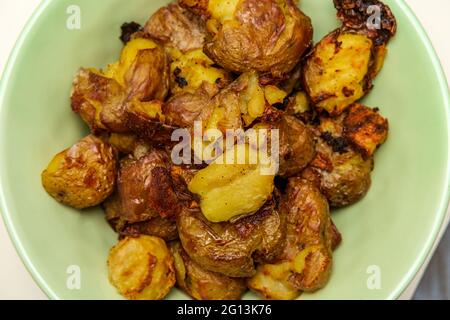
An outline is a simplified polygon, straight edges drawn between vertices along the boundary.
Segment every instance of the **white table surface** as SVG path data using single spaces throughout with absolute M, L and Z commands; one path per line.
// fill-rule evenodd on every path
M 0 220 L 0 299 L 47 299 L 44 294 L 34 282 L 20 260 L 9 238 L 3 222 Z M 450 42 L 448 36 L 450 29 L 450 19 L 447 17 L 450 12 L 450 0 L 406 0 L 421 21 L 428 33 L 437 51 L 445 70 L 448 79 L 450 79 Z M 0 30 L 2 30 L 2 38 L 0 42 L 0 72 L 2 72 L 7 60 L 16 40 L 27 20 L 39 3 L 39 0 L 0 0 Z M 423 274 L 425 266 L 415 280 L 403 294 L 401 299 L 410 299 L 414 292 Z M 450 212 L 448 213 L 446 226 L 450 218 Z M 443 227 L 440 238 L 441 238 L 444 231 Z M 330 0 L 319 0 L 322 1 L 332 1 Z

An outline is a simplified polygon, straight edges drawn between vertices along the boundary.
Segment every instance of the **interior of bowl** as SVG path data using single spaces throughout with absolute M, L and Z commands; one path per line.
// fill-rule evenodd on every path
M 127 21 L 145 22 L 151 13 L 169 1 L 141 0 L 76 1 L 81 14 L 81 29 L 67 28 L 67 20 L 73 12 L 73 0 L 44 1 L 29 23 L 17 45 L 5 74 L 0 93 L 0 185 L 1 209 L 16 247 L 33 276 L 49 297 L 64 299 L 115 299 L 120 297 L 108 282 L 106 262 L 109 249 L 116 243 L 117 237 L 106 223 L 101 208 L 82 212 L 60 205 L 47 195 L 41 186 L 40 173 L 54 154 L 68 147 L 86 134 L 87 128 L 70 109 L 69 96 L 73 74 L 82 66 L 103 66 L 117 59 L 121 46 L 118 38 L 121 24 Z M 356 205 L 334 212 L 334 219 L 343 236 L 343 243 L 336 252 L 332 277 L 327 287 L 313 294 L 303 294 L 300 299 L 377 299 L 396 298 L 408 284 L 423 262 L 436 236 L 447 206 L 449 175 L 449 127 L 448 88 L 436 57 L 421 27 L 402 1 L 386 0 L 398 19 L 399 31 L 389 47 L 389 54 L 384 69 L 376 80 L 374 89 L 363 103 L 378 108 L 390 120 L 390 138 L 377 155 L 372 187 L 366 198 Z M 315 29 L 315 40 L 319 39 L 338 25 L 331 0 L 302 0 L 301 8 L 312 18 Z M 78 266 L 81 273 L 81 287 L 75 290 L 66 284 L 72 272 L 71 266 Z M 379 272 L 380 286 L 370 286 L 371 276 Z M 181 291 L 174 290 L 169 299 L 187 298 Z M 246 298 L 257 297 L 249 293 Z

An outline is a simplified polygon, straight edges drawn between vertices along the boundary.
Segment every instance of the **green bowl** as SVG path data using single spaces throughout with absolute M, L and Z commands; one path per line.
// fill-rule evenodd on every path
M 87 132 L 86 127 L 70 109 L 69 97 L 73 75 L 80 66 L 103 66 L 117 59 L 120 51 L 119 28 L 123 22 L 134 20 L 142 23 L 159 7 L 168 2 L 163 0 L 114 0 L 102 1 L 80 0 L 47 0 L 42 3 L 28 23 L 13 52 L 1 83 L 0 96 L 0 209 L 17 250 L 36 281 L 49 297 L 55 299 L 116 299 L 121 298 L 108 282 L 106 262 L 109 249 L 116 243 L 117 238 L 105 221 L 100 208 L 82 212 L 62 206 L 47 195 L 41 186 L 40 173 L 53 155 L 74 143 Z M 386 0 L 397 17 L 399 26 L 398 34 L 389 47 L 390 51 L 384 68 L 375 82 L 375 88 L 363 102 L 379 109 L 390 121 L 390 138 L 377 154 L 372 188 L 366 198 L 358 204 L 334 213 L 335 222 L 343 234 L 343 243 L 336 252 L 333 274 L 327 287 L 313 294 L 303 294 L 300 299 L 395 299 L 403 292 L 424 262 L 442 225 L 449 198 L 449 110 L 449 89 L 437 57 L 424 31 L 404 1 Z M 302 9 L 313 18 L 316 41 L 338 25 L 331 0 L 302 0 Z M 66 24 L 75 2 L 81 10 L 81 29 L 70 30 Z M 69 284 L 73 270 L 80 271 L 80 289 L 74 288 Z M 187 297 L 175 289 L 169 298 L 176 299 Z M 256 298 L 251 293 L 245 298 Z

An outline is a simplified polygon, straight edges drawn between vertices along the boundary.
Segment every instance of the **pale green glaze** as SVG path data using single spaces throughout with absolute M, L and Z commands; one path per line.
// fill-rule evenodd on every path
M 142 23 L 150 14 L 167 1 L 137 0 L 78 0 L 44 1 L 27 26 L 13 53 L 0 88 L 0 195 L 1 209 L 12 238 L 21 256 L 33 276 L 49 297 L 64 299 L 91 299 L 120 298 L 107 281 L 106 260 L 109 248 L 115 243 L 116 237 L 104 220 L 100 209 L 81 212 L 59 205 L 45 193 L 40 184 L 40 173 L 53 154 L 71 145 L 87 131 L 85 125 L 69 108 L 69 94 L 73 75 L 80 66 L 103 66 L 117 58 L 121 45 L 118 39 L 120 24 L 125 21 L 135 20 Z M 383 71 L 375 82 L 375 89 L 364 102 L 372 106 L 378 106 L 391 123 L 390 138 L 377 155 L 372 189 L 366 198 L 358 204 L 334 214 L 336 224 L 343 233 L 344 241 L 335 254 L 335 267 L 330 283 L 326 288 L 312 295 L 303 295 L 301 299 L 390 299 L 398 297 L 423 263 L 441 225 L 448 200 L 449 178 L 449 108 L 448 87 L 435 54 L 420 25 L 403 1 L 387 1 L 398 18 L 399 30 L 397 37 L 390 43 L 390 52 Z M 303 10 L 313 17 L 316 41 L 337 25 L 331 0 L 303 0 Z M 82 274 L 81 291 L 71 291 L 66 288 L 66 270 L 69 265 L 80 265 Z M 66 29 L 67 7 L 75 3 L 81 7 L 82 30 L 70 31 Z M 382 285 L 381 290 L 369 290 L 366 285 L 368 267 L 374 265 L 381 267 Z M 169 298 L 184 298 L 185 296 L 175 291 Z

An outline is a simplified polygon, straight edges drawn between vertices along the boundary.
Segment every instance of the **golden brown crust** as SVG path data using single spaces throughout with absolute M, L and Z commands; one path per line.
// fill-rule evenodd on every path
M 177 224 L 182 244 L 191 259 L 205 269 L 232 277 L 245 277 L 252 276 L 255 272 L 255 262 L 269 262 L 274 260 L 280 252 L 285 234 L 285 224 L 284 215 L 276 210 L 274 202 L 270 202 L 256 214 L 240 219 L 236 222 L 214 223 L 208 222 L 198 209 L 191 209 L 185 208 L 177 218 Z
M 57 155 L 42 174 L 42 183 L 46 191 L 59 202 L 78 209 L 82 209 L 98 205 L 102 202 L 113 192 L 115 185 L 117 166 L 116 156 L 114 150 L 106 143 L 93 135 L 89 135 L 70 148 Z
M 151 37 L 160 41 L 166 46 L 170 46 L 184 52 L 196 49 L 201 49 L 203 47 L 207 33 L 205 24 L 203 20 L 182 7 L 177 3 L 172 3 L 167 6 L 160 9 L 148 20 L 143 30 L 151 36 Z
M 217 273 L 206 270 L 190 259 L 179 242 L 174 242 L 170 244 L 170 249 L 174 258 L 177 277 L 177 283 L 179 287 L 193 298 L 199 300 L 239 300 L 246 289 L 245 281 L 241 278 L 233 278 Z
M 226 20 L 218 23 L 217 30 L 212 39 L 205 46 L 205 52 L 216 62 L 228 70 L 241 73 L 251 71 L 257 71 L 263 74 L 267 74 L 276 79 L 281 79 L 296 66 L 305 50 L 310 46 L 313 31 L 310 19 L 299 10 L 292 0 L 277 1 L 273 0 L 243 0 L 238 3 L 232 20 Z

